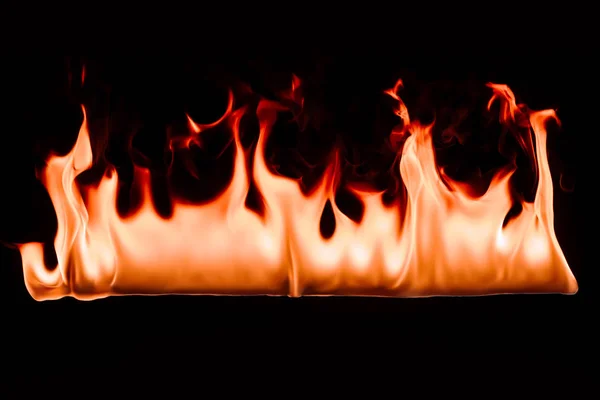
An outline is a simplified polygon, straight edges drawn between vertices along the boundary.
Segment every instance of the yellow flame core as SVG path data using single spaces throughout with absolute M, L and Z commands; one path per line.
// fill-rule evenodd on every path
M 546 152 L 546 120 L 557 117 L 552 110 L 528 113 L 536 145 L 535 158 L 539 172 L 539 182 L 534 203 L 523 203 L 522 213 L 503 228 L 503 222 L 512 204 L 509 189 L 510 171 L 498 172 L 483 197 L 471 198 L 447 177 L 451 188 L 444 184 L 436 167 L 431 127 L 410 122 L 406 108 L 394 91 L 388 92 L 401 102 L 398 112 L 411 132 L 403 147 L 399 169 L 407 191 L 407 203 L 402 216 L 398 207 L 385 207 L 380 193 L 367 193 L 352 189 L 365 205 L 364 217 L 360 223 L 353 222 L 336 207 L 331 188 L 331 174 L 327 172 L 317 190 L 307 196 L 302 193 L 296 181 L 272 174 L 264 162 L 264 146 L 277 116 L 278 107 L 264 100 L 257 109 L 260 125 L 260 135 L 255 154 L 252 177 L 264 198 L 267 214 L 262 218 L 244 206 L 249 187 L 246 157 L 239 138 L 239 123 L 243 110 L 233 111 L 217 122 L 228 122 L 233 134 L 236 152 L 233 177 L 227 188 L 219 197 L 207 204 L 193 205 L 175 202 L 173 215 L 166 220 L 157 214 L 151 201 L 148 171 L 140 170 L 144 190 L 143 205 L 133 216 L 121 218 L 116 209 L 118 177 L 115 171 L 105 176 L 97 187 L 87 188 L 87 206 L 75 182 L 77 175 L 92 166 L 92 152 L 85 114 L 76 144 L 67 156 L 51 156 L 42 175 L 42 181 L 50 196 L 58 218 L 58 231 L 54 242 L 59 266 L 51 271 L 44 265 L 42 243 L 20 244 L 27 290 L 37 301 L 71 296 L 81 299 L 94 299 L 114 295 L 141 294 L 168 294 L 367 295 L 409 297 L 444 295 L 474 295 L 533 292 L 576 293 L 577 284 L 557 241 L 553 226 L 552 183 Z M 501 118 L 514 118 L 517 109 L 512 92 L 505 85 L 490 85 L 494 91 L 494 98 L 503 102 Z M 319 222 L 327 200 L 332 203 L 336 226 L 333 236 L 326 240 L 320 235 Z M 197 135 L 203 129 L 190 119 L 190 124 Z

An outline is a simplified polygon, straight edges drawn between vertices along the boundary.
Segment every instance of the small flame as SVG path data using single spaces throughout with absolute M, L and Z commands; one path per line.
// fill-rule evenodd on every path
M 398 130 L 397 128 L 393 130 L 390 136 L 391 144 L 396 148 L 400 148 L 399 144 L 403 142 L 410 133 L 409 128 L 411 124 L 410 118 L 407 107 L 398 94 L 399 90 L 404 87 L 402 79 L 398 79 L 394 87 L 385 91 L 384 93 L 390 96 L 398 102 L 398 107 L 395 111 L 395 114 L 400 117 L 403 123 L 401 127 Z
M 196 144 L 198 146 L 202 146 L 202 139 L 200 134 L 206 130 L 217 126 L 225 121 L 229 117 L 233 110 L 234 106 L 234 98 L 233 93 L 230 89 L 228 92 L 228 101 L 225 113 L 215 122 L 207 124 L 198 124 L 186 113 L 186 117 L 191 134 L 183 138 L 175 138 L 170 141 L 170 148 L 181 147 L 189 148 L 192 143 Z
M 263 99 L 255 111 L 261 127 L 251 170 L 240 140 L 239 123 L 248 108 L 235 109 L 232 91 L 224 115 L 212 124 L 200 125 L 187 116 L 191 134 L 184 140 L 170 145 L 200 143 L 202 131 L 223 123 L 231 130 L 235 148 L 234 173 L 226 189 L 211 202 L 195 206 L 174 200 L 173 213 L 168 219 L 159 216 L 152 205 L 149 171 L 140 169 L 140 182 L 143 188 L 143 207 L 128 217 L 120 217 L 116 209 L 118 175 L 113 169 L 97 186 L 80 189 L 74 179 L 92 164 L 92 153 L 85 109 L 83 121 L 75 147 L 65 156 L 51 155 L 42 173 L 42 182 L 48 191 L 58 217 L 58 231 L 54 243 L 59 267 L 51 271 L 44 264 L 41 242 L 20 245 L 27 291 L 37 300 L 55 299 L 66 296 L 87 299 L 130 294 L 263 294 L 298 296 L 312 294 L 380 295 L 385 296 L 477 295 L 498 293 L 537 292 L 575 293 L 578 286 L 556 239 L 553 226 L 552 182 L 546 152 L 546 121 L 557 118 L 554 111 L 530 111 L 516 104 L 513 92 L 505 85 L 489 84 L 493 94 L 489 104 L 500 102 L 500 120 L 526 129 L 517 140 L 530 155 L 540 177 L 534 203 L 522 202 L 523 211 L 504 225 L 504 220 L 512 205 L 509 182 L 514 170 L 507 168 L 498 171 L 485 194 L 476 198 L 436 167 L 431 125 L 426 126 L 410 120 L 408 110 L 398 93 L 403 84 L 399 79 L 394 88 L 385 92 L 398 102 L 396 113 L 402 120 L 402 128 L 392 133 L 403 138 L 399 168 L 407 192 L 405 208 L 384 205 L 381 194 L 348 187 L 364 204 L 364 215 L 359 224 L 342 213 L 335 203 L 335 191 L 339 184 L 339 155 L 336 149 L 318 187 L 308 195 L 302 193 L 297 181 L 271 173 L 265 162 L 265 146 L 280 111 L 288 108 Z M 252 181 L 264 198 L 265 212 L 262 218 L 244 205 Z M 331 204 L 336 230 L 327 240 L 319 232 L 319 222 L 326 204 Z M 290 95 L 295 100 L 301 81 L 294 75 Z M 86 191 L 86 204 L 80 192 Z

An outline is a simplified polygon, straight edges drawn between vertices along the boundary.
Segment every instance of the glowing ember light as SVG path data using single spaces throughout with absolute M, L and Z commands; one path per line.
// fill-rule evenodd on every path
M 339 171 L 335 156 L 315 190 L 304 195 L 296 180 L 276 175 L 267 168 L 264 155 L 266 141 L 283 106 L 263 99 L 256 111 L 261 126 L 251 171 L 240 139 L 239 121 L 248 108 L 234 109 L 234 98 L 231 92 L 226 114 L 212 125 L 198 125 L 188 116 L 191 135 L 182 142 L 171 142 L 171 146 L 200 143 L 204 129 L 225 124 L 231 131 L 235 146 L 234 172 L 226 189 L 209 203 L 194 205 L 175 200 L 170 218 L 160 217 L 152 203 L 149 172 L 140 168 L 137 175 L 143 190 L 142 208 L 126 218 L 118 215 L 116 205 L 118 178 L 115 170 L 108 172 L 97 186 L 79 188 L 74 178 L 92 165 L 92 150 L 85 111 L 77 142 L 67 156 L 50 156 L 41 175 L 58 217 L 58 229 L 54 244 L 59 266 L 51 270 L 44 265 L 42 243 L 19 244 L 27 290 L 37 301 L 71 296 L 81 299 L 94 299 L 113 295 L 154 294 L 372 295 L 391 296 L 475 295 L 526 292 L 576 293 L 577 283 L 558 244 L 553 227 L 552 183 L 546 152 L 546 121 L 557 118 L 553 111 L 529 112 L 518 106 L 509 87 L 490 83 L 493 94 L 490 104 L 497 101 L 501 104 L 500 122 L 525 124 L 536 145 L 528 147 L 540 178 L 533 203 L 522 202 L 522 213 L 503 224 L 513 203 L 508 181 L 514 171 L 505 168 L 497 172 L 484 195 L 475 197 L 437 168 L 432 140 L 432 128 L 410 120 L 408 109 L 397 94 L 402 82 L 388 92 L 399 104 L 396 114 L 405 122 L 401 132 L 393 131 L 392 136 L 405 138 L 398 167 L 407 192 L 404 207 L 383 205 L 382 193 L 369 193 L 348 187 L 364 204 L 364 217 L 357 223 L 339 211 L 334 198 Z M 264 198 L 265 210 L 261 217 L 244 205 L 252 180 Z M 328 201 L 332 207 L 336 225 L 333 235 L 325 240 L 318 225 Z M 290 98 L 302 104 L 296 93 L 302 82 L 294 76 Z

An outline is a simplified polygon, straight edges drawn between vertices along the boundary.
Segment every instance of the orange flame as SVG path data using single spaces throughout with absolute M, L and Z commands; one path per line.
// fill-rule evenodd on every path
M 262 99 L 256 111 L 261 126 L 250 180 L 247 159 L 240 140 L 239 124 L 245 108 L 234 110 L 231 92 L 226 114 L 212 125 L 200 126 L 187 116 L 193 134 L 183 143 L 188 146 L 205 128 L 224 123 L 232 130 L 235 147 L 234 173 L 228 186 L 217 198 L 207 204 L 193 205 L 175 201 L 172 216 L 165 220 L 156 213 L 150 195 L 149 171 L 142 169 L 143 205 L 133 216 L 120 217 L 116 210 L 118 177 L 116 171 L 106 174 L 98 186 L 86 188 L 86 205 L 74 178 L 93 164 L 86 111 L 76 144 L 67 156 L 50 156 L 41 176 L 58 216 L 58 231 L 54 243 L 59 267 L 50 271 L 44 264 L 41 243 L 20 244 L 26 287 L 36 300 L 56 299 L 66 296 L 87 299 L 130 294 L 261 294 L 299 296 L 304 295 L 368 295 L 391 296 L 475 295 L 522 292 L 576 293 L 578 286 L 557 241 L 553 226 L 552 182 L 546 152 L 546 121 L 557 118 L 553 111 L 530 112 L 518 106 L 508 86 L 492 84 L 492 101 L 501 101 L 501 118 L 528 128 L 536 147 L 520 137 L 521 146 L 531 151 L 540 178 L 534 203 L 523 203 L 523 212 L 507 224 L 503 222 L 512 204 L 508 181 L 514 171 L 506 168 L 497 173 L 483 197 L 470 197 L 461 184 L 437 170 L 432 140 L 432 127 L 410 121 L 407 108 L 397 93 L 403 82 L 399 81 L 395 88 L 386 92 L 400 103 L 396 114 L 403 119 L 403 130 L 391 134 L 406 136 L 399 167 L 407 193 L 406 208 L 384 206 L 381 194 L 348 188 L 362 200 L 365 212 L 360 224 L 350 219 L 335 205 L 334 196 L 339 180 L 337 152 L 316 189 L 305 196 L 296 181 L 272 173 L 265 163 L 264 148 L 282 105 Z M 264 198 L 265 212 L 262 218 L 244 206 L 251 178 Z M 327 201 L 332 205 L 336 226 L 333 236 L 325 240 L 319 232 L 319 222 Z M 301 83 L 294 77 L 292 96 Z

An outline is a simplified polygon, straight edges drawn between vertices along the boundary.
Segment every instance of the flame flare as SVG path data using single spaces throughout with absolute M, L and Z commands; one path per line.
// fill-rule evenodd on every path
M 386 92 L 398 101 L 397 115 L 405 122 L 402 129 L 391 134 L 405 138 L 399 166 L 407 194 L 405 208 L 384 205 L 381 194 L 348 187 L 364 203 L 364 216 L 358 224 L 341 212 L 334 202 L 337 168 L 335 161 L 330 164 L 316 189 L 305 196 L 295 180 L 276 175 L 266 167 L 264 148 L 282 105 L 262 99 L 256 111 L 261 128 L 250 172 L 238 128 L 246 108 L 234 109 L 231 92 L 226 114 L 214 124 L 200 126 L 187 116 L 193 134 L 178 145 L 201 141 L 202 130 L 223 123 L 233 132 L 235 151 L 233 176 L 226 189 L 210 203 L 195 205 L 174 201 L 172 217 L 162 219 L 152 206 L 149 170 L 137 169 L 143 189 L 143 205 L 133 216 L 119 217 L 116 206 L 118 178 L 115 170 L 108 172 L 96 187 L 79 188 L 74 179 L 92 165 L 92 151 L 85 107 L 83 121 L 74 147 L 66 156 L 50 156 L 41 175 L 58 217 L 58 228 L 54 244 L 59 266 L 52 270 L 45 266 L 42 243 L 20 244 L 26 286 L 33 299 L 44 300 L 72 296 L 82 300 L 129 294 L 173 294 L 368 295 L 410 297 L 444 295 L 476 295 L 525 292 L 575 293 L 578 286 L 556 239 L 553 226 L 552 182 L 546 152 L 546 121 L 557 118 L 553 110 L 531 112 L 517 106 L 513 93 L 506 85 L 488 84 L 494 93 L 488 107 L 495 101 L 501 102 L 501 119 L 514 121 L 528 129 L 535 146 L 529 146 L 539 177 L 534 203 L 523 202 L 523 211 L 507 224 L 503 222 L 512 205 L 508 182 L 514 170 L 506 168 L 497 172 L 484 195 L 477 198 L 468 195 L 462 186 L 437 169 L 432 139 L 432 126 L 411 121 L 406 107 L 397 93 L 403 82 Z M 337 226 L 332 237 L 324 240 L 318 227 L 326 202 L 330 201 Z M 264 199 L 265 212 L 262 217 L 245 207 L 251 177 Z M 294 76 L 292 95 L 301 83 Z

